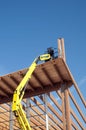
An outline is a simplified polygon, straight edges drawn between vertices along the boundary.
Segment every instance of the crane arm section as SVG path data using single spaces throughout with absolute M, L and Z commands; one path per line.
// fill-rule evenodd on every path
M 18 86 L 14 92 L 13 97 L 12 107 L 12 111 L 13 111 L 16 118 L 19 123 L 21 130 L 31 130 L 30 124 L 29 123 L 26 117 L 25 113 L 22 108 L 21 102 L 23 98 L 25 91 L 26 86 L 25 88 L 25 86 L 29 81 L 32 75 L 32 74 L 34 71 L 37 65 L 38 61 L 45 61 L 50 59 L 51 58 L 50 54 L 43 54 L 45 55 L 40 55 L 39 57 L 35 59 L 29 68 L 26 74 Z

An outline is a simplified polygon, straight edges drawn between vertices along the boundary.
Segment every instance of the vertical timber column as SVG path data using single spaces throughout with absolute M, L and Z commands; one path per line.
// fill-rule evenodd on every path
M 65 50 L 64 43 L 64 39 L 62 37 L 61 42 L 62 54 L 62 56 L 65 62 L 66 62 Z
M 64 98 L 65 100 L 64 96 L 64 92 L 63 87 L 62 85 L 61 89 L 62 103 L 62 111 L 63 125 L 63 130 L 66 130 L 66 125 L 65 112 L 65 102 Z M 60 37 L 57 42 L 58 44 L 58 58 L 62 58 L 62 41 Z
M 9 119 L 10 117 L 9 126 L 9 130 L 13 130 L 13 116 L 12 107 L 12 103 L 10 103 L 10 114 Z
M 26 101 L 26 114 L 29 124 L 30 122 L 30 98 L 27 98 Z
M 63 124 L 63 130 L 66 130 L 66 124 L 65 111 L 65 100 L 63 87 L 65 86 L 62 86 L 61 89 L 62 102 L 62 112 Z
M 60 37 L 57 41 L 58 45 L 58 56 L 59 58 L 62 57 L 62 52 L 61 43 L 61 39 Z
M 71 130 L 71 125 L 70 112 L 70 104 L 69 100 L 68 87 L 65 83 L 63 87 L 62 85 L 61 91 L 62 97 L 62 105 L 63 119 L 63 124 L 64 130 Z M 58 39 L 58 57 L 62 57 L 66 63 L 65 50 L 64 44 L 64 40 L 65 39 L 62 38 Z
M 68 88 L 64 90 L 66 91 L 64 93 L 65 99 L 65 110 L 66 122 L 66 128 L 67 130 L 71 130 L 71 125 L 70 112 L 70 104 L 69 99 Z
M 44 97 L 45 105 L 45 109 L 46 121 L 46 130 L 49 130 L 48 119 L 48 113 L 47 100 L 47 94 L 45 92 Z

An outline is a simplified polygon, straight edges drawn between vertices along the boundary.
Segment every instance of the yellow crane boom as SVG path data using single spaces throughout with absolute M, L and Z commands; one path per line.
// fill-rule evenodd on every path
M 21 130 L 31 130 L 30 124 L 29 123 L 24 112 L 22 108 L 21 102 L 23 98 L 25 91 L 25 86 L 30 79 L 32 75 L 32 74 L 34 71 L 37 65 L 38 61 L 45 61 L 50 59 L 51 57 L 51 55 L 49 54 L 43 54 L 45 55 L 40 55 L 39 57 L 35 59 L 29 68 L 26 74 L 18 86 L 14 92 L 13 97 L 12 107 L 12 111 L 13 111 L 16 118 L 20 126 Z

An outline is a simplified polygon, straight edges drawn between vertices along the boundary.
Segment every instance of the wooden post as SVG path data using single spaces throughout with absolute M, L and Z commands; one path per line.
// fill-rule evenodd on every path
M 60 58 L 62 55 L 61 43 L 61 39 L 60 38 L 57 40 L 58 46 L 58 57 Z
M 66 61 L 65 50 L 64 42 L 64 39 L 62 37 L 61 41 L 62 51 L 62 57 L 66 63 Z
M 66 122 L 66 130 L 71 130 L 71 125 L 70 112 L 70 105 L 69 98 L 68 89 L 69 88 L 65 89 L 64 93 L 65 99 L 65 110 Z
M 66 130 L 66 124 L 65 111 L 65 99 L 64 94 L 63 87 L 61 87 L 61 91 L 62 101 L 62 113 L 63 125 L 63 130 Z
M 64 128 L 62 129 L 67 130 L 71 130 L 71 125 L 70 112 L 70 104 L 69 99 L 68 88 L 67 84 L 63 84 L 65 85 L 61 87 L 62 102 L 62 107 L 63 121 L 63 126 Z M 66 62 L 65 49 L 64 44 L 64 40 L 65 39 L 62 38 L 58 39 L 58 55 L 59 59 L 60 57 L 64 59 L 65 63 Z

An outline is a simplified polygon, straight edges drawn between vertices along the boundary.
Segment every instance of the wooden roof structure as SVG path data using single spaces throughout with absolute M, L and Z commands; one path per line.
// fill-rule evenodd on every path
M 52 60 L 42 64 L 38 65 L 35 71 L 34 71 L 30 80 L 28 83 L 27 88 L 25 94 L 25 98 L 28 97 L 30 97 L 45 93 L 56 90 L 57 90 L 61 87 L 62 83 L 63 85 L 66 81 L 69 85 L 72 84 L 71 77 L 70 77 L 68 68 L 66 64 L 62 58 L 58 58 L 53 60 Z M 24 70 L 19 71 L 3 76 L 0 77 L 0 103 L 4 103 L 8 102 L 12 100 L 13 93 L 14 91 L 17 87 L 19 83 L 20 83 L 27 71 L 27 69 L 22 69 Z
M 84 115 L 80 109 L 74 97 L 71 93 L 69 89 L 70 86 L 74 85 L 74 87 L 80 98 L 85 108 L 86 106 L 86 102 L 81 93 L 67 65 L 65 56 L 64 45 L 64 40 L 62 39 L 58 39 L 58 57 L 55 59 L 38 65 L 33 74 L 30 80 L 27 85 L 25 95 L 25 97 L 22 103 L 25 107 L 25 111 L 27 114 L 27 102 L 29 97 L 30 102 L 28 103 L 30 111 L 29 110 L 29 115 L 30 123 L 32 130 L 45 130 L 46 128 L 46 108 L 45 108 L 47 105 L 48 124 L 49 130 L 73 130 L 71 129 L 77 130 L 81 129 L 85 130 L 85 124 L 84 126 L 77 117 L 77 116 L 74 112 L 72 106 L 70 106 L 70 102 L 69 98 L 70 98 L 75 106 L 84 122 L 86 123 L 86 119 Z M 12 114 L 11 109 L 11 104 L 13 93 L 23 78 L 26 73 L 28 69 L 28 68 L 9 74 L 0 77 L 0 130 L 9 130 L 9 128 L 15 130 L 20 130 L 18 123 L 15 118 L 15 117 L 10 114 Z M 47 98 L 48 100 L 46 104 L 45 100 L 45 92 L 47 94 Z

